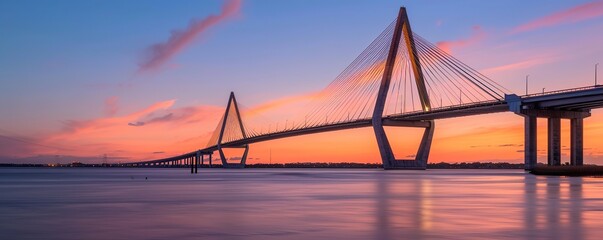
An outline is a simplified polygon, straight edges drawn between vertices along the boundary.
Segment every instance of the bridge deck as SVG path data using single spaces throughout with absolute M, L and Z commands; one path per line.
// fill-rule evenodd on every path
M 521 106 L 525 108 L 537 107 L 558 110 L 564 110 L 583 111 L 603 107 L 603 87 L 602 85 L 588 87 L 578 88 L 527 95 L 519 97 Z M 421 121 L 460 117 L 494 113 L 505 112 L 509 112 L 509 104 L 504 100 L 491 101 L 463 104 L 439 108 L 435 108 L 428 112 L 418 111 L 394 115 L 384 116 L 384 122 L 387 121 L 391 125 L 417 127 L 424 127 L 416 123 Z M 372 126 L 371 119 L 359 119 L 357 120 L 340 122 L 321 125 L 309 126 L 254 136 L 225 143 L 221 147 L 236 147 L 248 144 L 291 137 L 333 131 L 359 128 Z M 162 159 L 140 162 L 134 162 L 139 164 L 150 163 L 156 163 L 167 162 L 196 156 L 197 150 L 177 156 Z M 210 154 L 219 147 L 215 145 L 199 150 L 204 154 Z

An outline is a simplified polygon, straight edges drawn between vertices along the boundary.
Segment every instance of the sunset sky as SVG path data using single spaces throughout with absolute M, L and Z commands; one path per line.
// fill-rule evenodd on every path
M 224 111 L 230 91 L 234 91 L 243 110 L 258 114 L 287 109 L 324 88 L 394 20 L 401 5 L 407 7 L 413 31 L 519 95 L 525 94 L 525 76 L 530 75 L 530 93 L 593 85 L 595 64 L 603 61 L 603 1 L 482 1 L 478 0 L 440 1 L 261 0 L 153 1 L 51 1 L 5 0 L 0 2 L 0 162 L 101 162 L 106 154 L 109 162 L 147 160 L 171 156 L 205 147 Z M 437 121 L 429 162 L 496 161 L 523 162 L 523 118 L 510 113 L 495 114 Z M 366 128 L 311 135 L 251 144 L 248 163 L 283 162 L 381 162 L 372 128 Z M 593 110 L 593 116 L 585 120 L 585 163 L 603 164 L 603 110 Z M 394 128 L 386 129 L 398 159 L 415 154 L 422 129 Z M 546 119 L 539 121 L 539 161 L 546 161 Z M 569 121 L 562 121 L 562 162 L 569 161 Z

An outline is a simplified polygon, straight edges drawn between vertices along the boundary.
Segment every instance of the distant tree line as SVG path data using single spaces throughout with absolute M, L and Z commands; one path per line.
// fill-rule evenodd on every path
M 267 164 L 263 163 L 247 164 L 245 168 L 366 168 L 382 168 L 382 163 L 352 163 L 348 162 L 336 163 L 314 162 L 298 162 L 296 163 L 279 163 Z M 429 163 L 427 168 L 430 169 L 523 169 L 525 164 L 519 163 L 495 162 L 471 162 L 451 163 L 441 162 L 439 163 Z M 6 163 L 0 164 L 0 167 L 119 167 L 118 165 L 106 164 L 86 164 L 78 162 L 63 164 L 18 164 Z M 145 166 L 148 167 L 156 167 L 158 168 L 175 167 L 170 165 L 164 166 Z M 214 164 L 213 168 L 220 168 L 221 164 Z M 207 168 L 208 164 L 204 164 L 201 168 Z M 184 166 L 175 166 L 178 167 L 186 167 Z

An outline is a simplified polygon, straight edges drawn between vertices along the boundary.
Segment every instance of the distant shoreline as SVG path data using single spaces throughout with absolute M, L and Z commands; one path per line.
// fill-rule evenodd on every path
M 274 164 L 265 164 L 261 163 L 255 164 L 247 164 L 245 168 L 328 168 L 351 169 L 371 169 L 382 168 L 381 163 L 330 163 L 311 162 L 307 163 L 296 163 Z M 441 163 L 429 163 L 427 168 L 430 169 L 523 169 L 525 164 L 519 163 L 494 162 L 449 163 L 439 162 Z M 181 165 L 177 166 L 170 165 L 160 166 L 130 167 L 119 166 L 116 164 L 89 164 L 79 163 L 62 164 L 18 164 L 4 163 L 0 164 L 0 167 L 26 167 L 49 168 L 190 168 L 190 166 Z M 206 163 L 205 165 L 199 166 L 199 168 L 210 168 Z M 221 168 L 221 165 L 216 164 L 211 167 L 215 168 Z
M 382 165 L 378 163 L 330 163 L 310 162 L 308 163 L 262 164 L 264 163 L 252 164 L 247 164 L 245 168 L 252 169 L 382 169 Z M 592 165 L 576 166 L 562 165 L 564 166 L 548 166 L 545 164 L 539 163 L 537 167 L 529 172 L 534 175 L 557 176 L 603 176 L 603 166 Z M 184 169 L 189 169 L 192 167 L 185 165 L 166 165 L 131 167 L 115 164 L 87 164 L 81 163 L 59 164 L 19 164 L 1 163 L 0 168 L 123 168 L 137 168 Z M 438 163 L 432 163 L 428 164 L 427 169 L 524 169 L 524 164 L 518 163 L 497 162 L 497 163 L 488 162 L 454 163 L 447 163 L 442 162 Z M 197 166 L 200 168 L 210 168 L 208 164 Z M 222 165 L 217 164 L 211 168 L 222 168 Z

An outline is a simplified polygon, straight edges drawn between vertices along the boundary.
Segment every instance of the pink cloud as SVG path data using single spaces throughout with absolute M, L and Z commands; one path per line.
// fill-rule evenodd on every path
M 118 102 L 119 98 L 117 96 L 114 96 L 107 98 L 104 103 L 105 105 L 105 114 L 108 116 L 112 116 L 116 114 L 118 110 Z
M 38 152 L 48 150 L 53 150 L 57 148 L 51 146 L 47 146 L 39 143 L 40 140 L 26 137 L 13 136 L 0 134 L 0 157 L 12 156 L 13 157 L 21 157 L 31 153 L 32 152 Z
M 454 48 L 460 48 L 469 46 L 477 43 L 481 41 L 486 37 L 486 33 L 483 31 L 481 27 L 476 25 L 472 29 L 472 33 L 470 37 L 469 38 L 451 41 L 441 41 L 437 43 L 437 47 L 438 47 L 446 52 L 450 54 Z
M 149 159 L 178 154 L 198 148 L 203 145 L 206 141 L 181 141 L 193 137 L 207 139 L 217 123 L 224 110 L 223 107 L 204 105 L 181 107 L 174 107 L 175 100 L 168 100 L 155 103 L 140 110 L 114 116 L 108 116 L 90 119 L 64 121 L 64 129 L 39 137 L 35 144 L 25 144 L 36 149 L 26 152 L 31 155 L 40 154 L 50 154 L 80 156 L 100 156 L 105 153 L 113 157 L 118 156 L 134 160 Z M 62 149 L 43 147 L 45 146 L 60 146 Z M 141 127 L 131 127 L 136 123 Z M 162 154 L 154 153 L 161 150 Z M 0 156 L 4 153 L 0 150 Z
M 287 96 L 282 98 L 276 99 L 271 100 L 258 105 L 246 110 L 244 113 L 247 117 L 253 117 L 272 110 L 277 109 L 284 107 L 289 107 L 295 104 L 302 102 L 307 102 L 311 100 L 316 97 L 320 96 L 320 92 L 310 92 L 310 93 L 299 95 L 291 96 Z
M 490 68 L 482 70 L 482 72 L 486 73 L 490 73 L 510 71 L 521 69 L 524 69 L 532 67 L 539 65 L 550 63 L 555 61 L 559 58 L 555 57 L 540 57 L 538 58 L 534 58 L 518 62 L 512 63 L 507 64 Z
M 177 30 L 173 31 L 170 37 L 166 42 L 153 45 L 148 48 L 148 58 L 143 61 L 140 65 L 139 72 L 143 72 L 151 70 L 156 70 L 164 65 L 168 60 L 181 51 L 188 45 L 193 42 L 196 37 L 204 32 L 208 29 L 236 15 L 240 11 L 241 5 L 241 0 L 226 0 L 221 12 L 216 15 L 211 15 L 201 20 L 192 20 L 187 29 L 181 31 Z
M 68 120 L 64 122 L 64 127 L 62 133 L 56 136 L 60 136 L 64 134 L 69 135 L 80 133 L 85 133 L 97 131 L 117 125 L 127 123 L 131 119 L 137 119 L 157 111 L 170 108 L 175 104 L 175 100 L 170 100 L 166 101 L 158 102 L 144 109 L 137 112 L 132 113 L 125 116 L 113 117 L 106 117 L 87 120 Z
M 442 20 L 437 20 L 436 22 L 436 26 L 439 27 L 441 27 L 444 23 L 444 21 Z
M 565 23 L 573 23 L 582 21 L 598 17 L 603 15 L 603 1 L 596 1 L 584 4 L 583 4 L 561 11 L 552 14 L 535 20 L 519 26 L 515 28 L 512 32 L 517 33 L 529 31 L 541 28 L 548 27 Z
M 148 114 L 139 118 L 132 122 L 129 122 L 128 125 L 138 127 L 143 126 L 147 126 L 150 124 L 166 123 L 179 124 L 187 124 L 200 122 L 205 120 L 209 117 L 212 117 L 207 115 L 208 112 L 215 113 L 217 110 L 218 114 L 222 108 L 220 107 L 207 106 L 205 105 L 198 106 L 184 107 L 173 109 L 165 109 L 156 111 Z

